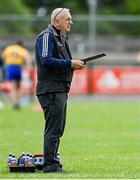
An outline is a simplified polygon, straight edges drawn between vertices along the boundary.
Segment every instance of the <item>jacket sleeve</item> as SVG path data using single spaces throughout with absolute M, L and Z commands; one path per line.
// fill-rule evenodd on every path
M 69 59 L 57 59 L 53 57 L 54 49 L 55 51 L 54 46 L 54 41 L 53 37 L 51 33 L 45 33 L 43 36 L 39 37 L 39 38 L 36 43 L 37 43 L 36 46 L 37 49 L 36 49 L 39 56 L 40 61 L 43 66 L 47 66 L 48 67 L 62 69 L 60 68 L 69 69 L 71 68 L 71 60 Z

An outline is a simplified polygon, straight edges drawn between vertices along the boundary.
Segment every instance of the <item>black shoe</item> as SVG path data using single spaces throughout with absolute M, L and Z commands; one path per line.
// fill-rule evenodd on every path
M 44 167 L 43 172 L 44 173 L 67 173 L 65 170 L 59 167 L 58 167 L 54 169 L 45 169 Z
M 58 167 L 56 171 L 54 172 L 59 173 L 66 173 L 68 172 L 63 169 L 59 167 Z

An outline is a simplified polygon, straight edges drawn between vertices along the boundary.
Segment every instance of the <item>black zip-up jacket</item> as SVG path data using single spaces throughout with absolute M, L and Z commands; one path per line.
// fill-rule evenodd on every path
M 72 60 L 71 54 L 69 49 L 67 36 L 61 37 L 59 32 L 60 31 L 55 28 L 49 24 L 48 28 L 40 33 L 36 40 L 35 46 L 35 50 L 37 69 L 37 83 L 36 94 L 38 95 L 50 92 L 54 92 L 63 91 L 69 92 L 71 81 L 72 81 L 73 71 L 71 67 L 71 58 Z

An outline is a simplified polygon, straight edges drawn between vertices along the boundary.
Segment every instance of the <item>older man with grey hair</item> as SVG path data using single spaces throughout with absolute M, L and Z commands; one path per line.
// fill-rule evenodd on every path
M 70 31 L 72 23 L 73 24 L 71 15 L 69 9 L 63 8 L 57 8 L 52 12 L 51 17 L 51 23 L 46 30 L 42 31 L 38 36 L 36 40 L 35 47 L 36 56 L 37 72 L 37 84 L 36 93 L 44 113 L 45 122 L 44 135 L 44 167 L 43 172 L 47 173 L 50 172 L 63 173 L 64 171 L 60 162 L 60 158 L 58 156 L 58 150 L 60 142 L 60 138 L 63 134 L 65 126 L 66 120 L 66 115 L 68 92 L 69 92 L 73 74 L 73 70 L 82 70 L 85 65 L 81 60 L 73 59 L 71 55 L 68 43 L 68 39 L 66 33 Z

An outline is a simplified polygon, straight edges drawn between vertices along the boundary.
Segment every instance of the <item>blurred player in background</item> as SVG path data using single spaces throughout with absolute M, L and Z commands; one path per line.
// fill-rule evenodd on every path
M 29 68 L 30 62 L 30 55 L 29 51 L 25 48 L 22 41 L 20 40 L 13 44 L 8 46 L 3 50 L 2 54 L 2 58 L 4 62 L 5 66 L 5 79 L 11 82 L 12 87 L 11 96 L 12 105 L 14 109 L 19 109 L 20 107 L 21 88 L 22 71 L 22 67 L 25 65 L 27 65 Z
M 1 55 L 0 58 L 0 86 L 3 81 L 4 77 L 3 65 L 3 61 Z M 2 101 L 0 99 L 0 109 L 3 109 L 4 105 Z M 0 90 L 1 91 L 1 87 Z M 1 93 L 2 92 L 0 92 L 0 93 Z

